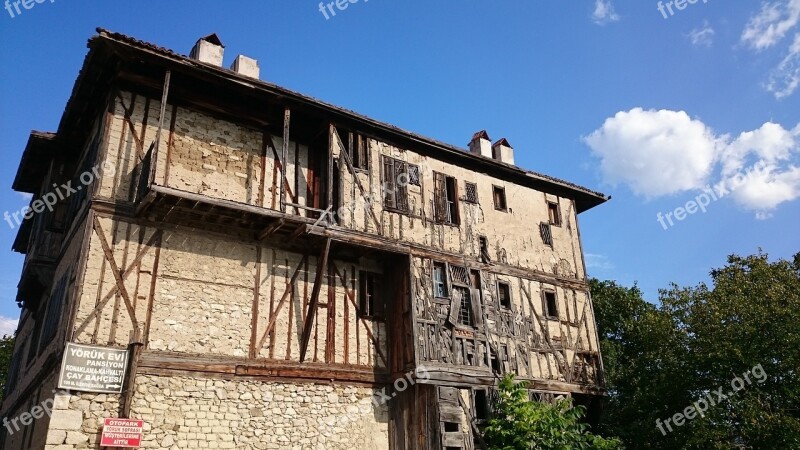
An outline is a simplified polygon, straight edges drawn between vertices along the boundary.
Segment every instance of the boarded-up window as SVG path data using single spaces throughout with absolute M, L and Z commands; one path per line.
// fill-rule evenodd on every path
M 391 157 L 383 156 L 383 182 L 382 186 L 384 207 L 398 212 L 407 213 L 409 209 L 407 189 L 409 178 L 407 171 L 407 164 L 403 161 Z
M 367 317 L 379 319 L 384 318 L 385 308 L 385 304 L 382 296 L 380 293 L 380 275 L 378 274 L 365 271 L 360 271 L 359 276 L 359 309 L 363 317 Z
M 561 215 L 558 203 L 548 202 L 548 209 L 549 223 L 554 226 L 561 226 Z
M 503 187 L 493 186 L 493 194 L 494 206 L 496 210 L 507 211 L 507 206 L 505 190 Z
M 459 219 L 457 195 L 457 186 L 455 178 L 447 176 L 438 172 L 434 172 L 434 194 L 435 220 L 440 223 L 455 225 L 459 225 Z
M 477 183 L 465 182 L 465 190 L 464 201 L 469 203 L 473 203 L 477 204 L 478 200 Z
M 540 234 L 544 244 L 548 245 L 552 247 L 553 246 L 553 242 L 551 228 L 551 224 L 542 222 L 540 225 Z
M 557 297 L 555 291 L 543 291 L 543 299 L 545 316 L 549 319 L 558 319 Z

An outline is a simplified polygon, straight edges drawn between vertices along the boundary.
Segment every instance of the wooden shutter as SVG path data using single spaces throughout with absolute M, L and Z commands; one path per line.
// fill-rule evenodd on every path
M 470 302 L 472 310 L 473 322 L 476 327 L 483 327 L 483 313 L 481 301 L 480 293 L 478 289 L 472 288 L 470 291 Z
M 409 207 L 408 203 L 407 186 L 408 175 L 407 172 L 407 166 L 404 161 L 396 160 L 394 162 L 395 186 L 396 209 L 404 211 L 408 211 Z M 402 174 L 406 174 L 406 182 L 401 184 L 395 181 Z
M 459 325 L 459 313 L 461 305 L 462 293 L 457 289 L 453 289 L 451 296 L 450 309 L 449 313 L 448 320 L 452 325 Z
M 384 156 L 383 161 L 383 178 L 385 188 L 384 193 L 384 206 L 392 208 L 396 208 L 396 197 L 395 193 L 396 189 L 396 181 L 394 173 L 394 163 L 392 159 Z
M 435 210 L 434 213 L 435 221 L 442 223 L 446 221 L 447 213 L 446 190 L 446 179 L 444 175 L 434 171 L 434 206 Z

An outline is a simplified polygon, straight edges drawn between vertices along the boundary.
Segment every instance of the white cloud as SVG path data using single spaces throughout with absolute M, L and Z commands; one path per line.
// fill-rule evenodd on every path
M 766 86 L 768 90 L 774 94 L 777 99 L 781 99 L 791 95 L 800 85 L 800 33 L 797 33 L 787 55 L 773 71 L 770 76 L 770 79 Z
M 713 43 L 713 39 L 715 35 L 715 31 L 709 24 L 706 20 L 702 26 L 694 29 L 688 34 L 688 38 L 689 38 L 693 45 L 702 45 L 707 47 L 711 47 Z
M 595 8 L 591 18 L 596 24 L 603 25 L 612 22 L 618 21 L 620 17 L 616 12 L 611 0 L 595 0 Z
M 29 193 L 21 192 L 16 192 L 16 193 L 23 201 L 28 202 L 32 199 L 33 195 Z
M 741 40 L 755 50 L 762 50 L 773 46 L 783 39 L 786 34 L 800 22 L 800 0 L 786 0 L 783 2 L 773 2 L 775 3 L 763 2 L 760 12 L 750 18 L 741 36 Z
M 717 151 L 717 143 L 713 132 L 700 121 L 691 119 L 684 111 L 650 110 L 635 108 L 627 112 L 622 111 L 605 121 L 602 127 L 583 139 L 601 159 L 601 168 L 605 181 L 614 185 L 621 183 L 627 184 L 636 194 L 649 198 L 700 188 L 707 183 Z
M 701 189 L 708 184 L 726 188 L 736 203 L 748 210 L 760 213 L 758 217 L 763 219 L 782 203 L 800 198 L 800 123 L 792 131 L 769 121 L 756 130 L 740 133 L 735 139 L 728 135 L 717 135 L 699 119 L 692 119 L 683 111 L 635 109 L 619 112 L 583 140 L 601 160 L 600 168 L 604 181 L 611 184 L 626 184 L 635 194 L 648 198 Z
M 610 270 L 614 268 L 613 264 L 605 255 L 586 253 L 585 256 L 585 260 L 587 268 L 602 270 Z
M 0 316 L 0 337 L 7 335 L 13 336 L 16 331 L 18 320 L 3 316 Z

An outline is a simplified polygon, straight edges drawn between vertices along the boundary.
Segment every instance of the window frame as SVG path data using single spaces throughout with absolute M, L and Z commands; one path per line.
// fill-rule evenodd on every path
M 547 206 L 548 218 L 549 224 L 557 227 L 561 227 L 563 222 L 561 214 L 560 206 L 558 202 L 546 201 Z M 554 211 L 555 213 L 555 220 L 551 213 Z
M 495 210 L 499 211 L 508 212 L 508 206 L 506 193 L 505 188 L 501 186 L 493 185 L 492 196 Z M 502 205 L 498 205 L 498 193 L 501 194 Z
M 382 274 L 365 270 L 359 270 L 359 284 L 358 301 L 360 316 L 364 318 L 376 320 L 384 320 L 386 315 L 386 307 L 385 300 L 380 290 Z
M 434 171 L 433 173 L 434 183 L 433 181 L 434 189 L 433 195 L 434 203 L 434 218 L 437 223 L 456 227 L 460 225 L 460 211 L 458 193 L 458 181 L 455 177 L 447 175 L 443 173 Z
M 434 298 L 443 299 L 449 299 L 451 295 L 450 290 L 448 284 L 448 268 L 446 263 L 443 263 L 434 261 L 432 267 L 432 272 L 433 294 Z M 436 278 L 437 268 L 441 268 L 442 279 L 438 281 Z M 439 283 L 442 287 L 441 291 L 444 296 L 438 295 L 440 291 L 436 288 Z
M 480 204 L 479 200 L 478 185 L 477 183 L 468 181 L 465 180 L 464 185 L 464 196 L 463 201 L 467 203 L 474 204 Z M 472 191 L 474 194 L 474 199 L 469 196 L 470 191 L 469 186 L 472 186 Z
M 409 164 L 402 160 L 386 155 L 382 155 L 381 164 L 381 177 L 382 203 L 384 210 L 407 215 L 410 214 L 410 205 L 408 199 L 408 183 L 402 184 L 399 181 L 401 175 L 405 173 L 408 180 L 408 168 Z M 391 168 L 391 174 L 387 173 L 390 166 Z
M 509 311 L 513 309 L 513 300 L 511 292 L 511 288 L 510 283 L 500 280 L 496 280 L 496 288 L 499 307 L 503 310 Z M 508 303 L 505 306 L 501 294 L 501 286 L 506 289 Z
M 543 314 L 547 320 L 559 320 L 558 296 L 556 290 L 552 289 L 542 289 L 542 298 Z M 550 304 L 548 298 L 549 293 L 552 295 L 553 302 L 553 306 L 555 310 L 555 315 L 551 314 L 553 311 L 550 310 Z

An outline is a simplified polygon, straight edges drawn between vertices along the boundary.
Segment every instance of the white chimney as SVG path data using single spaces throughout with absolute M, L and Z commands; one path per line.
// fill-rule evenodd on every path
M 469 144 L 469 149 L 471 153 L 489 158 L 493 157 L 492 156 L 492 148 L 491 141 L 485 129 L 474 134 L 473 138 Z
M 216 34 L 212 34 L 198 40 L 191 52 L 190 58 L 206 63 L 220 67 L 222 66 L 224 50 L 224 46 Z
M 502 139 L 496 142 L 492 147 L 492 157 L 496 160 L 508 164 L 514 165 L 514 152 L 513 148 L 506 138 L 502 138 Z
M 260 70 L 259 66 L 258 61 L 252 58 L 242 55 L 238 55 L 231 66 L 231 70 L 232 70 L 242 75 L 258 79 L 260 75 Z

